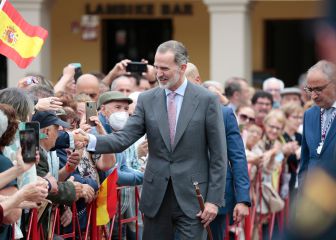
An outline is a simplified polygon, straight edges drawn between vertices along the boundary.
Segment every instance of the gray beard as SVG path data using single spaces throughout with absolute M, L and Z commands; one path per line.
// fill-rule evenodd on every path
M 158 80 L 159 86 L 161 89 L 167 89 L 169 84 L 169 83 L 165 85 L 163 84 L 159 81 Z
M 157 79 L 159 83 L 159 87 L 162 89 L 168 89 L 173 86 L 177 83 L 179 79 L 179 75 L 177 74 L 175 74 L 174 79 L 170 81 L 166 82 L 168 83 L 164 85 L 159 81 L 161 80 Z

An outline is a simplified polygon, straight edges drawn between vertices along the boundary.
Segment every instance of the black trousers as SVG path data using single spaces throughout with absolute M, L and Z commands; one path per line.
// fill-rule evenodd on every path
M 162 203 L 158 212 L 156 216 L 152 218 L 144 216 L 144 225 L 143 240 L 173 240 L 176 232 L 178 235 L 180 240 L 201 240 L 206 239 L 206 232 L 200 220 L 196 215 L 194 219 L 186 216 L 179 206 L 172 186 L 171 179 L 169 181 L 166 192 Z
M 210 223 L 210 227 L 212 232 L 213 238 L 215 240 L 223 240 L 225 236 L 226 218 L 226 214 L 218 214 L 214 220 Z

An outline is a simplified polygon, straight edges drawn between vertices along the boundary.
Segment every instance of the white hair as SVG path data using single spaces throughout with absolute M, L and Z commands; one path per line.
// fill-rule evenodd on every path
M 280 86 L 280 91 L 284 89 L 284 82 L 281 80 L 277 78 L 273 77 L 269 78 L 265 80 L 264 79 L 263 86 L 263 90 L 266 91 L 268 84 L 273 83 L 271 82 L 278 83 Z
M 131 83 L 133 85 L 135 85 L 135 81 L 134 81 L 130 78 L 135 78 L 131 76 L 130 77 L 123 75 L 121 75 L 117 77 L 112 81 L 112 83 L 110 87 L 111 91 L 117 91 L 117 87 L 120 80 L 124 80 L 125 79 Z
M 335 82 L 336 70 L 336 66 L 331 62 L 325 60 L 321 60 L 318 62 L 310 68 L 309 69 L 307 72 L 308 74 L 314 71 L 320 71 L 330 80 L 334 80 Z

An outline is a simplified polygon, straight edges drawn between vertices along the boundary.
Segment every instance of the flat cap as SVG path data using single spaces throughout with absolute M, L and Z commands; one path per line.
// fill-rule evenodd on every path
M 129 105 L 130 104 L 134 101 L 130 98 L 129 98 L 122 93 L 118 91 L 109 91 L 100 95 L 98 101 L 97 106 L 98 110 L 100 109 L 101 105 L 108 103 L 112 101 L 128 101 Z

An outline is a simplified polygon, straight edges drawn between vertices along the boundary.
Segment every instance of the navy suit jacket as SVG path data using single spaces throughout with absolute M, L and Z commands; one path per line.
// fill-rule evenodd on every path
M 227 170 L 226 180 L 225 199 L 226 204 L 225 207 L 219 209 L 219 214 L 225 214 L 233 211 L 234 207 L 238 203 L 246 203 L 249 207 L 251 203 L 249 193 L 250 188 L 250 184 L 247 167 L 247 163 L 245 151 L 243 142 L 240 133 L 236 118 L 231 108 L 227 107 L 222 107 L 222 110 L 226 135 L 228 163 Z
M 313 106 L 313 107 L 307 110 L 304 115 L 303 133 L 302 140 L 301 157 L 299 175 L 299 186 L 301 186 L 307 171 L 317 166 L 324 168 L 334 176 L 336 175 L 336 172 L 334 171 L 330 167 L 334 165 L 335 161 L 334 151 L 336 140 L 336 120 L 334 120 L 330 127 L 329 131 L 324 142 L 323 147 L 320 154 L 317 154 L 317 149 L 321 140 L 321 108 L 317 106 Z

